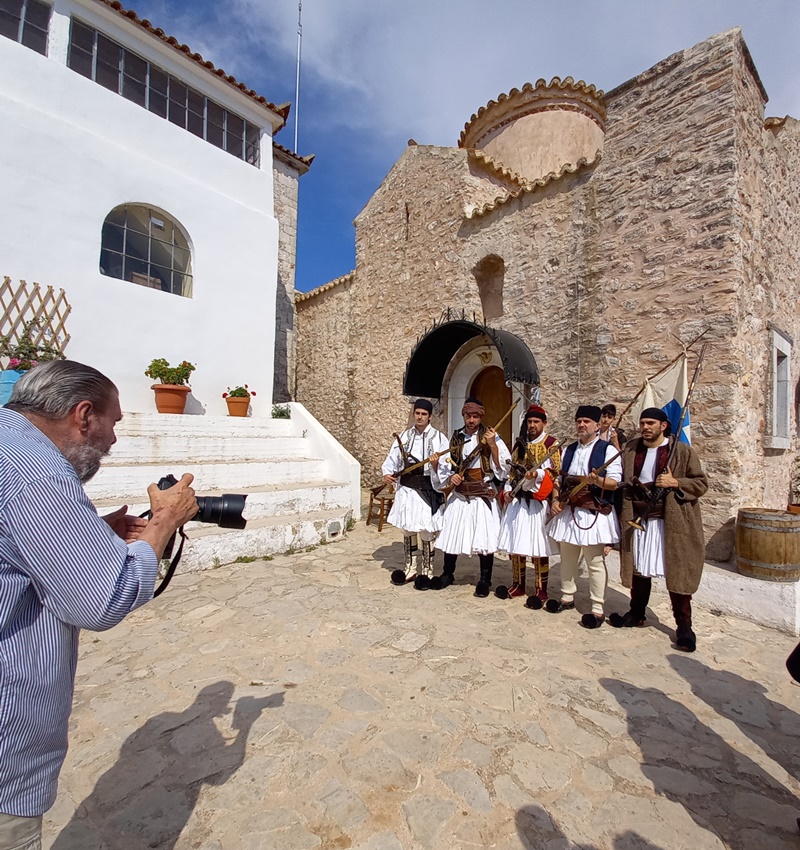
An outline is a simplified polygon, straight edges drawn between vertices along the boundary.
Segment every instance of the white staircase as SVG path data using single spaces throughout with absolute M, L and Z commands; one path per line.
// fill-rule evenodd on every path
M 185 526 L 188 536 L 179 571 L 198 571 L 244 559 L 256 559 L 294 549 L 303 549 L 341 537 L 349 521 L 360 517 L 360 465 L 300 404 L 290 403 L 291 420 L 277 419 L 126 413 L 116 428 L 117 442 L 96 476 L 85 487 L 101 515 L 127 503 L 135 514 L 148 510 L 147 485 L 170 473 L 179 478 L 184 472 L 192 472 L 198 496 L 218 496 L 224 493 L 248 494 L 244 515 L 248 522 L 245 530 L 221 529 L 214 525 L 192 522 Z

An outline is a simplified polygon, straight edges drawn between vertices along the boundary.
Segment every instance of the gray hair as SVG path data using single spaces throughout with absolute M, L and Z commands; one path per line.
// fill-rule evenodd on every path
M 15 384 L 6 408 L 23 414 L 29 413 L 51 420 L 61 420 L 82 401 L 89 400 L 100 413 L 105 412 L 108 405 L 118 391 L 113 382 L 93 367 L 67 360 L 56 360 L 39 365 L 29 371 Z

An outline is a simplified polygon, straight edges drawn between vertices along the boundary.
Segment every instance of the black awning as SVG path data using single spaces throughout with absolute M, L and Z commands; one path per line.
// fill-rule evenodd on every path
M 476 322 L 467 320 L 446 321 L 435 326 L 418 341 L 407 363 L 402 392 L 408 396 L 434 398 L 440 398 L 442 394 L 442 384 L 447 368 L 456 352 L 469 340 L 477 336 L 486 335 L 495 346 L 500 356 L 506 380 L 535 386 L 539 386 L 539 372 L 534 356 L 523 340 L 508 331 L 494 329 Z

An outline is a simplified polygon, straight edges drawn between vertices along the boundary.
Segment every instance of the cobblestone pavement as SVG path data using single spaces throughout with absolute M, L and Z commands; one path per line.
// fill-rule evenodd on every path
M 57 803 L 45 818 L 45 847 L 60 850 L 190 850 L 260 850 L 446 848 L 625 850 L 798 850 L 800 689 L 791 683 L 782 665 L 795 640 L 751 624 L 701 613 L 695 619 L 700 644 L 694 656 L 675 651 L 669 607 L 659 599 L 645 629 L 584 631 L 576 615 L 528 611 L 521 602 L 471 596 L 478 560 L 460 559 L 456 585 L 440 592 L 391 587 L 388 571 L 400 565 L 400 533 L 358 524 L 347 539 L 310 551 L 178 577 L 166 593 L 106 634 L 83 634 L 71 735 Z M 608 610 L 625 610 L 621 589 L 611 587 Z M 509 581 L 509 563 L 500 560 L 495 580 Z M 582 581 L 579 608 L 588 590 Z

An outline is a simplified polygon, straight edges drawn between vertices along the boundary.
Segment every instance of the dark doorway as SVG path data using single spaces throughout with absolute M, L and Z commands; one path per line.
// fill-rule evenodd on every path
M 489 366 L 480 371 L 472 382 L 469 393 L 483 402 L 486 413 L 483 422 L 487 427 L 493 427 L 509 409 L 512 403 L 512 392 L 510 387 L 506 386 L 506 380 L 503 369 L 497 366 Z M 499 435 L 510 449 L 512 442 L 511 438 L 512 430 L 510 416 L 500 427 Z

